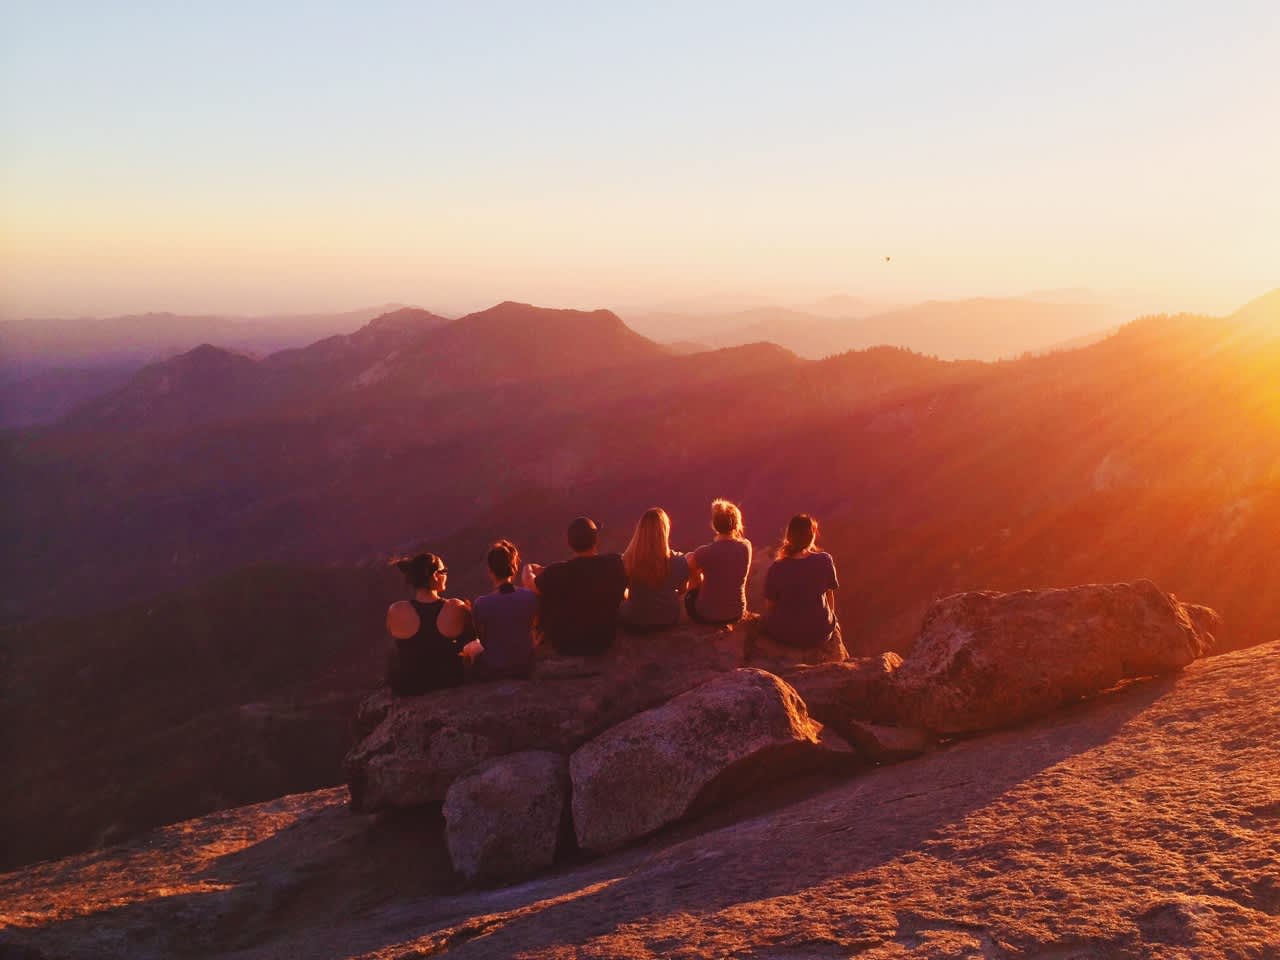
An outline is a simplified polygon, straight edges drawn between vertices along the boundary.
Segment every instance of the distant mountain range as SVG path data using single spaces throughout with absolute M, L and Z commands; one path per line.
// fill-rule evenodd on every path
M 722 347 L 768 339 L 811 359 L 878 345 L 898 346 L 938 358 L 995 360 L 1043 350 L 1101 333 L 1134 316 L 1126 308 L 1095 298 L 1085 302 L 1049 302 L 1034 298 L 983 298 L 955 301 L 932 301 L 885 312 L 865 311 L 866 303 L 841 296 L 818 302 L 804 311 L 771 306 L 717 314 L 654 313 L 627 315 L 628 324 L 656 340 L 693 342 Z
M 857 653 L 906 648 L 930 599 L 965 589 L 1011 589 L 1151 577 L 1164 589 L 1217 608 L 1227 620 L 1223 641 L 1280 634 L 1280 592 L 1274 560 L 1280 509 L 1280 289 L 1225 317 L 1149 316 L 1087 346 L 999 363 L 942 360 L 891 346 L 843 353 L 816 362 L 776 344 L 758 343 L 681 355 L 637 333 L 608 311 L 558 311 L 509 302 L 453 321 L 419 310 L 394 310 L 349 333 L 260 358 L 206 345 L 148 367 L 51 427 L 0 432 L 4 503 L 0 521 L 7 627 L 0 632 L 0 721 L 23 734 L 26 760 L 5 795 L 6 832 L 32 834 L 24 856 L 51 849 L 41 837 L 73 835 L 86 844 L 112 824 L 142 825 L 335 780 L 303 743 L 333 741 L 335 712 L 378 674 L 384 602 L 400 588 L 383 564 L 389 552 L 423 544 L 446 557 L 460 595 L 487 589 L 481 559 L 492 538 L 511 536 L 534 561 L 562 557 L 564 523 L 583 512 L 601 522 L 605 549 L 622 549 L 640 512 L 659 503 L 672 515 L 674 546 L 687 550 L 708 538 L 706 504 L 717 495 L 740 501 L 758 554 L 766 556 L 790 514 L 805 509 L 822 520 L 822 542 L 837 558 L 845 642 Z M 86 728 L 109 760 L 98 770 L 65 765 L 85 744 Z M 150 685 L 146 709 L 121 709 L 136 673 Z M 131 788 L 121 792 L 117 770 L 127 761 Z
M 410 333 L 351 329 L 378 317 L 397 317 L 420 328 L 424 315 L 443 325 L 447 319 L 420 309 L 389 306 L 345 313 L 245 318 L 154 314 L 98 319 L 8 321 L 0 324 L 0 428 L 52 424 L 81 403 L 119 387 L 144 366 L 178 356 L 203 343 L 255 358 L 289 350 L 295 357 L 275 359 L 277 366 L 295 362 L 308 369 L 318 355 L 332 354 L 334 364 L 360 365 L 363 357 L 380 358 L 380 345 Z M 774 342 L 809 360 L 877 345 L 900 346 L 941 358 L 993 359 L 1088 343 L 1133 316 L 1110 301 L 1084 291 L 1055 291 L 1023 298 L 930 302 L 884 312 L 881 302 L 839 294 L 792 309 L 768 305 L 712 314 L 679 312 L 626 314 L 629 327 L 680 354 L 765 341 Z M 1042 299 L 1056 293 L 1080 296 L 1080 302 L 1052 302 Z M 381 377 L 388 372 L 369 366 L 367 377 Z M 257 387 L 246 384 L 248 404 Z
M 215 344 L 229 350 L 258 356 L 312 343 L 319 338 L 349 333 L 354 327 L 400 307 L 390 304 L 341 313 L 299 314 L 252 317 L 158 313 L 101 318 L 32 319 L 0 321 L 0 427 L 20 427 L 52 423 L 80 403 L 118 387 L 143 366 L 186 352 L 200 344 Z

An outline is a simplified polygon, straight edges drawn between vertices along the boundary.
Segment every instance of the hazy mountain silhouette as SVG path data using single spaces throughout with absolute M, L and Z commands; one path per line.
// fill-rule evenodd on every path
M 1114 325 L 1125 315 L 1108 304 L 1049 303 L 1010 298 L 977 298 L 960 301 L 932 301 L 862 319 L 856 327 L 863 344 L 889 343 L 937 356 L 992 360 L 1017 356 L 1025 352 L 1042 350 L 1054 344 L 1092 333 Z
M 159 313 L 102 318 L 11 320 L 0 322 L 0 427 L 21 427 L 52 423 L 88 400 L 118 389 L 140 368 L 187 352 L 199 344 L 215 344 L 232 352 L 260 355 L 314 342 L 317 338 L 344 333 L 376 316 L 387 314 L 397 304 L 340 313 L 252 317 L 194 316 Z
M 81 368 L 61 367 L 43 370 L 17 379 L 0 381 L 0 428 L 16 428 L 54 423 L 77 405 L 122 387 L 135 372 L 131 365 Z
M 890 302 L 881 297 L 854 296 L 846 294 L 836 294 L 798 305 L 796 309 L 804 313 L 836 319 L 844 319 L 872 315 L 896 308 L 902 304 Z
M 1133 316 L 1106 302 L 1056 303 L 1016 298 L 980 298 L 960 301 L 932 301 L 881 313 L 860 313 L 839 317 L 830 314 L 768 307 L 711 315 L 649 314 L 630 317 L 637 329 L 658 340 L 692 339 L 716 346 L 728 346 L 761 340 L 774 341 L 810 359 L 878 345 L 898 346 L 937 357 L 995 360 L 1054 348 L 1058 344 L 1098 334 Z M 819 309 L 826 311 L 845 300 L 836 298 L 820 303 Z
M 0 321 L 0 366 L 4 371 L 21 370 L 27 375 L 39 370 L 62 367 L 139 366 L 186 351 L 201 343 L 212 343 L 235 351 L 261 354 L 308 343 L 327 336 L 349 331 L 355 326 L 400 307 L 397 303 L 337 313 L 287 314 L 247 317 L 153 313 L 110 317 L 48 318 Z
M 666 356 L 668 352 L 625 327 L 615 314 L 605 311 L 551 310 L 509 302 L 451 321 L 419 309 L 406 308 L 378 317 L 351 335 L 336 335 L 308 346 L 275 353 L 260 361 L 206 345 L 143 370 L 118 392 L 85 405 L 68 417 L 73 428 L 164 429 L 245 418 L 290 418 L 356 403 L 379 403 L 428 397 L 472 386 L 495 386 L 580 371 L 591 372 L 622 364 Z

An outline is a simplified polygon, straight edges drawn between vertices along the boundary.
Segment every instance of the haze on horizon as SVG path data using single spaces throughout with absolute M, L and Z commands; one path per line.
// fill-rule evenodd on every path
M 397 300 L 457 314 L 506 298 L 568 306 L 648 306 L 715 293 L 796 302 L 842 292 L 897 302 L 1072 287 L 1160 294 L 1174 308 L 1225 312 L 1278 285 L 1274 230 L 1280 219 L 1280 9 L 1269 3 L 1126 5 L 1091 3 L 1058 9 L 989 3 L 962 10 L 928 5 L 814 4 L 799 19 L 762 4 L 604 11 L 593 5 L 366 5 L 358 11 L 233 3 L 202 9 L 5 2 L 0 130 L 0 316 L 72 316 L 154 311 L 254 314 L 338 310 Z

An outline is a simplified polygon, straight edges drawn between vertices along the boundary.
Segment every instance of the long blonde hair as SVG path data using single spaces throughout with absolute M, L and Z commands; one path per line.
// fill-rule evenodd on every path
M 664 509 L 655 507 L 648 510 L 643 514 L 623 555 L 624 565 L 629 577 L 656 588 L 664 582 L 669 572 L 671 553 L 669 544 L 670 520 Z

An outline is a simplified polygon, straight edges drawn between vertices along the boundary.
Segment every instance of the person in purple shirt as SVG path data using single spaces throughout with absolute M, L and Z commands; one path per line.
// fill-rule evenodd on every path
M 752 558 L 752 545 L 745 537 L 741 510 L 734 503 L 718 498 L 711 505 L 712 528 L 716 535 L 715 539 L 686 555 L 689 569 L 688 592 L 685 597 L 686 612 L 695 623 L 726 625 L 740 621 L 746 611 L 745 587 Z
M 765 633 L 775 641 L 789 647 L 806 648 L 819 647 L 838 637 L 840 630 L 835 611 L 835 592 L 839 585 L 833 559 L 830 554 L 819 550 L 816 544 L 819 523 L 807 513 L 792 517 L 788 525 L 783 543 L 766 575 L 764 588 L 766 607 L 761 626 Z
M 534 626 L 538 605 L 538 596 L 532 590 L 518 586 L 513 582 L 520 569 L 520 555 L 515 545 L 506 539 L 494 542 L 486 556 L 486 563 L 495 591 L 475 598 L 472 604 L 472 616 L 478 638 L 463 651 L 472 655 L 470 680 L 525 679 L 530 673 L 534 647 Z

